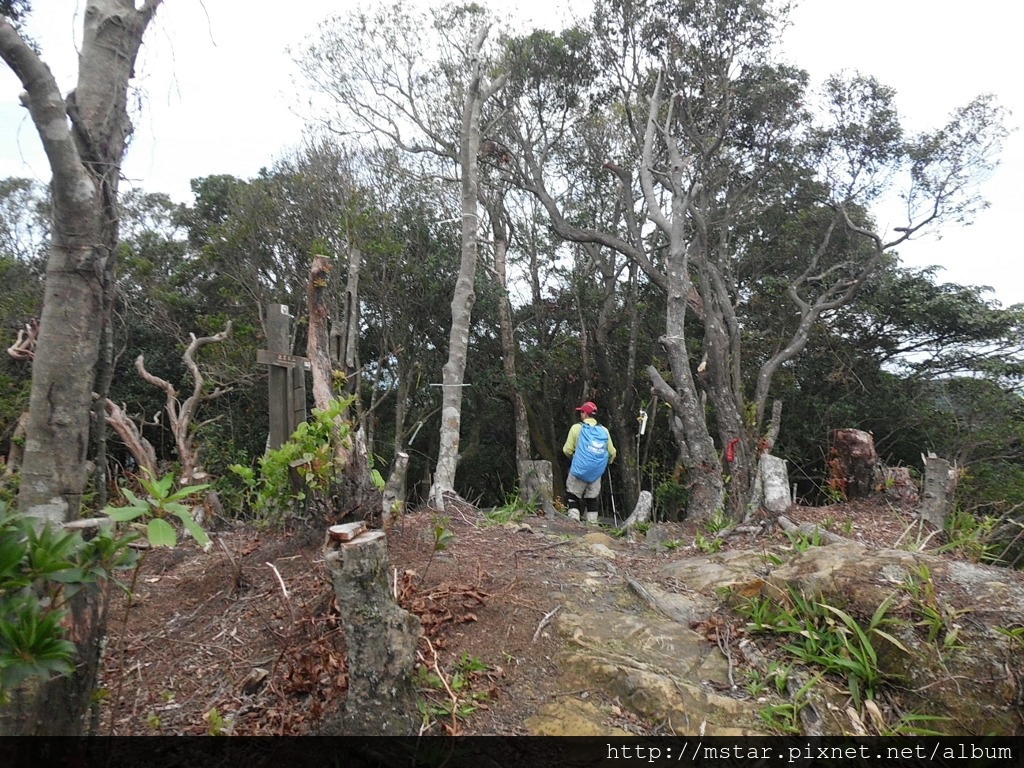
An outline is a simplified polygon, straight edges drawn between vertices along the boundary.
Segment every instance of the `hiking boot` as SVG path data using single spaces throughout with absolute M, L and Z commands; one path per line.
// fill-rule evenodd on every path
M 576 522 L 581 522 L 580 513 L 578 509 L 571 508 L 567 510 L 567 516 L 572 520 Z
M 598 512 L 591 512 L 587 511 L 586 514 L 586 523 L 589 525 L 596 525 L 598 521 Z

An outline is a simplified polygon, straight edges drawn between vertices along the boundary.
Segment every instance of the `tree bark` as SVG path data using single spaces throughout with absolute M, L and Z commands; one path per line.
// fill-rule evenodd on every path
M 308 283 L 308 302 L 309 324 L 307 343 L 307 353 L 312 371 L 314 404 L 321 410 L 327 409 L 336 395 L 335 371 L 330 348 L 329 307 L 331 259 L 318 254 L 313 260 Z M 336 424 L 334 460 L 346 509 L 333 511 L 342 515 L 361 506 L 375 490 L 372 483 L 365 434 L 345 411 L 339 416 Z M 376 515 L 377 509 L 362 511 L 363 516 Z M 342 436 L 346 421 L 349 428 L 347 436 Z
M 333 268 L 332 260 L 328 256 L 318 255 L 313 258 L 308 281 L 307 303 L 309 319 L 307 341 L 307 357 L 309 358 L 313 384 L 312 389 L 314 406 L 321 410 L 329 408 L 336 395 L 335 374 L 330 345 L 330 274 Z
M 466 95 L 463 106 L 459 150 L 459 162 L 461 173 L 462 239 L 460 268 L 451 305 L 452 321 L 449 339 L 449 355 L 442 374 L 442 407 L 438 458 L 429 498 L 439 508 L 444 508 L 444 495 L 455 493 L 454 484 L 459 455 L 461 423 L 462 391 L 468 350 L 471 313 L 476 298 L 473 288 L 478 256 L 478 212 L 480 125 L 482 105 L 504 85 L 504 75 L 486 85 L 482 83 L 482 50 L 489 28 L 485 25 L 480 30 L 473 44 Z
M 640 492 L 636 506 L 623 525 L 628 534 L 631 538 L 634 528 L 639 524 L 645 523 L 650 520 L 653 506 L 653 497 L 650 491 L 645 490 Z
M 833 442 L 829 464 L 829 484 L 832 489 L 847 499 L 866 498 L 872 494 L 879 479 L 879 463 L 871 433 L 855 429 L 840 429 L 833 432 Z
M 144 33 L 162 0 L 146 0 L 137 7 L 133 0 L 86 0 L 76 88 L 65 99 L 47 64 L 6 18 L 0 17 L 0 55 L 26 89 L 23 98 L 50 164 L 53 221 L 39 333 L 33 366 L 26 444 L 17 507 L 39 527 L 56 526 L 79 517 L 86 478 L 92 399 L 104 319 L 110 306 L 115 255 L 119 232 L 117 199 L 121 164 L 132 128 L 127 112 L 127 93 Z M 92 698 L 102 636 L 106 628 L 106 598 L 98 585 L 87 585 L 72 600 L 69 633 L 76 645 L 76 673 L 50 681 L 18 709 L 45 713 L 42 730 L 49 734 L 76 735 L 83 731 L 83 718 Z M 16 711 L 0 736 L 39 731 L 29 726 L 24 730 L 7 728 L 9 722 L 31 723 L 32 717 L 19 718 Z
M 389 531 L 392 524 L 405 510 L 407 497 L 407 474 L 409 459 L 408 453 L 400 452 L 395 455 L 391 471 L 382 493 L 382 527 L 385 531 Z

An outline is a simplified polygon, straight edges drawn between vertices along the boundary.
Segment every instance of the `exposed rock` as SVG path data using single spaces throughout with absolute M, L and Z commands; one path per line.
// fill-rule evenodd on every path
M 768 572 L 764 555 L 758 552 L 730 550 L 707 556 L 690 558 L 671 562 L 662 568 L 658 576 L 661 581 L 678 589 L 686 589 L 715 594 L 724 589 L 750 583 L 759 574 Z
M 647 717 L 667 720 L 676 734 L 695 734 L 704 722 L 706 735 L 721 735 L 722 730 L 739 728 L 746 736 L 764 732 L 753 703 L 718 693 L 715 688 L 730 688 L 728 661 L 718 648 L 707 643 L 701 635 L 671 620 L 650 616 L 638 616 L 616 611 L 586 610 L 561 614 L 555 623 L 559 633 L 569 641 L 569 649 L 561 660 L 568 687 L 582 686 L 597 688 L 616 698 L 632 711 Z
M 900 712 L 943 718 L 930 726 L 948 734 L 1022 734 L 1021 684 L 1017 648 L 994 628 L 1024 627 L 1024 576 L 1007 570 L 901 550 L 872 550 L 850 541 L 798 551 L 780 566 L 759 551 L 730 551 L 676 560 L 659 569 L 655 583 L 625 576 L 629 589 L 618 589 L 615 565 L 583 576 L 584 590 L 567 593 L 584 605 L 568 604 L 552 624 L 566 644 L 559 666 L 565 690 L 597 693 L 644 717 L 666 723 L 675 734 L 762 735 L 772 731 L 759 715 L 766 704 L 747 695 L 740 666 L 765 673 L 780 664 L 791 669 L 790 695 L 807 685 L 799 712 L 803 735 L 851 735 L 880 729 L 868 712 L 852 709 L 845 679 L 822 677 L 815 669 L 782 655 L 770 635 L 750 634 L 739 643 L 714 639 L 707 627 L 743 625 L 729 606 L 759 595 L 785 605 L 793 593 L 825 602 L 853 615 L 864 628 L 886 600 L 882 628 L 896 641 L 871 633 L 888 693 Z M 611 735 L 613 727 L 594 705 L 572 700 L 544 710 L 528 725 L 535 734 Z M 943 625 L 930 639 L 926 608 L 943 617 Z
M 587 547 L 597 544 L 610 548 L 615 544 L 616 540 L 607 534 L 597 531 L 585 533 L 581 538 L 581 540 Z
M 882 672 L 897 682 L 906 711 L 950 718 L 946 732 L 965 734 L 1020 734 L 1023 724 L 1018 681 L 1010 663 L 1010 644 L 994 628 L 1024 626 L 1024 598 L 1018 574 L 1001 569 L 900 550 L 870 550 L 856 543 L 810 548 L 771 573 L 766 580 L 766 592 L 777 599 L 791 588 L 820 598 L 866 621 L 886 599 L 892 600 L 888 615 L 894 619 L 885 626 L 910 653 L 877 636 L 875 644 Z M 930 641 L 927 634 L 935 627 L 938 634 Z
M 537 715 L 527 720 L 525 724 L 535 736 L 632 736 L 629 732 L 607 724 L 611 713 L 601 711 L 595 704 L 570 697 L 566 697 L 560 701 L 543 707 Z

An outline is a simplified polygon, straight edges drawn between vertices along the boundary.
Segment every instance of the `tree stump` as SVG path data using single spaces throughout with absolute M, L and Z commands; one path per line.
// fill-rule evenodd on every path
M 925 479 L 918 512 L 921 519 L 930 523 L 939 530 L 944 528 L 945 522 L 954 502 L 956 483 L 956 474 L 951 468 L 949 462 L 934 455 L 928 455 L 925 459 Z
M 878 481 L 879 467 L 878 458 L 871 433 L 856 429 L 840 429 L 833 432 L 833 442 L 829 464 L 829 487 L 848 499 L 865 498 L 873 493 Z
M 790 487 L 786 460 L 764 452 L 760 457 L 758 469 L 763 496 L 761 502 L 764 508 L 775 514 L 785 512 L 793 502 Z
M 382 493 L 382 526 L 387 532 L 397 517 L 405 512 L 407 497 L 407 475 L 409 459 L 408 453 L 398 452 L 395 457 L 391 471 Z
M 645 490 L 640 492 L 637 503 L 633 511 L 623 524 L 628 536 L 632 536 L 633 529 L 639 524 L 648 522 L 651 517 L 653 502 L 653 497 L 650 491 Z
M 528 500 L 538 500 L 546 515 L 553 517 L 556 511 L 553 504 L 553 472 L 551 462 L 542 460 L 520 461 L 519 474 L 524 480 L 525 485 L 523 492 Z
M 885 495 L 896 503 L 903 505 L 916 505 L 919 500 L 918 486 L 908 467 L 897 466 L 899 467 L 885 467 L 882 472 L 885 491 Z
M 321 735 L 365 735 L 398 736 L 416 734 L 417 710 L 412 678 L 420 629 L 419 619 L 399 606 L 393 597 L 389 579 L 390 570 L 384 531 L 375 530 L 363 533 L 350 541 L 340 542 L 328 537 L 324 554 L 341 611 L 347 649 L 349 684 L 346 702 L 340 715 L 324 723 Z

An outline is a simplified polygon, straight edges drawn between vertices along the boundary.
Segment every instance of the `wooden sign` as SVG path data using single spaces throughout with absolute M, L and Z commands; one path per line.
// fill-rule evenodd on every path
M 290 354 L 290 324 L 291 316 L 286 305 L 272 304 L 267 309 L 266 326 L 268 350 L 257 350 L 257 363 L 270 366 L 268 397 L 269 413 L 269 431 L 268 448 L 278 449 L 307 418 L 306 404 L 305 371 L 309 366 L 308 358 Z

